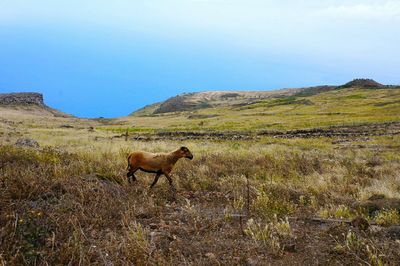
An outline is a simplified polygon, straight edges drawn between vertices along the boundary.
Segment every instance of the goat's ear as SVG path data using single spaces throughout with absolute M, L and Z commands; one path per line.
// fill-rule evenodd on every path
M 182 146 L 180 149 L 183 151 L 187 151 L 188 149 L 186 147 Z

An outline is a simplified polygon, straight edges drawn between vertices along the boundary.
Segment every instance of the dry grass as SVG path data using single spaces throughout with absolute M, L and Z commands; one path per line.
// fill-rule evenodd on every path
M 297 219 L 318 216 L 350 219 L 359 215 L 386 226 L 398 222 L 398 210 L 389 209 L 371 213 L 358 209 L 358 204 L 377 194 L 387 198 L 400 199 L 399 175 L 400 169 L 400 136 L 359 138 L 355 137 L 337 145 L 334 138 L 297 139 L 279 139 L 266 137 L 256 141 L 156 141 L 152 142 L 126 141 L 122 138 L 113 138 L 115 133 L 89 128 L 116 122 L 53 118 L 39 119 L 16 112 L 14 117 L 1 117 L 0 125 L 0 264 L 15 265 L 105 264 L 112 265 L 197 265 L 215 264 L 230 265 L 252 264 L 256 265 L 311 264 L 400 264 L 399 243 L 380 232 L 361 232 L 346 225 L 329 225 L 309 224 Z M 152 152 L 170 151 L 182 145 L 188 146 L 194 155 L 194 161 L 180 160 L 172 175 L 178 191 L 175 195 L 170 190 L 164 177 L 152 191 L 148 190 L 153 174 L 137 173 L 137 183 L 128 184 L 126 177 L 126 155 L 133 150 L 146 150 Z M 20 138 L 31 138 L 39 141 L 40 149 L 15 147 L 14 143 Z
M 154 191 L 147 190 L 153 175 L 139 173 L 137 182 L 130 186 L 125 179 L 126 154 L 133 149 L 143 149 L 151 151 L 168 151 L 180 146 L 179 142 L 126 142 L 120 139 L 99 138 L 96 142 L 88 132 L 81 130 L 67 130 L 34 129 L 30 134 L 47 147 L 37 150 L 6 145 L 0 146 L 0 226 L 0 259 L 7 264 L 134 264 L 141 265 L 158 264 L 165 265 L 188 264 L 244 264 L 252 261 L 261 264 L 305 263 L 308 251 L 317 254 L 322 261 L 335 261 L 339 263 L 357 263 L 351 244 L 341 243 L 346 254 L 343 258 L 331 252 L 338 244 L 318 225 L 313 228 L 286 220 L 288 216 L 316 216 L 325 212 L 325 216 L 349 218 L 354 213 L 353 204 L 378 192 L 396 198 L 399 192 L 396 182 L 400 168 L 399 159 L 381 156 L 386 150 L 370 153 L 359 150 L 344 151 L 327 144 L 326 139 L 274 141 L 267 139 L 257 142 L 194 142 L 184 143 L 194 152 L 194 161 L 179 161 L 173 177 L 179 191 L 175 195 L 169 190 L 165 180 L 161 180 Z M 376 258 L 387 263 L 400 262 L 400 257 L 391 251 L 396 242 L 385 237 L 356 235 L 366 243 L 357 254 L 371 253 L 366 260 L 373 265 Z M 385 222 L 399 219 L 394 213 L 384 212 L 376 217 Z M 304 237 L 315 236 L 307 242 L 312 246 L 305 246 Z M 287 247 L 295 244 L 295 250 L 287 251 Z M 322 236 L 326 242 L 317 242 Z M 54 134 L 55 138 L 49 138 L 47 134 Z M 379 189 L 378 182 L 385 185 Z M 391 143 L 399 142 L 395 138 Z

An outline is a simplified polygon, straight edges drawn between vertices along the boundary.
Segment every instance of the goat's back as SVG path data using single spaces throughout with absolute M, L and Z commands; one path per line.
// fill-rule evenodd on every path
M 166 158 L 167 154 L 165 153 L 153 153 L 142 151 L 135 151 L 137 152 L 133 152 L 130 156 L 130 164 L 133 165 L 143 168 L 147 170 L 157 170 L 161 169 L 164 164 L 165 164 L 167 160 Z

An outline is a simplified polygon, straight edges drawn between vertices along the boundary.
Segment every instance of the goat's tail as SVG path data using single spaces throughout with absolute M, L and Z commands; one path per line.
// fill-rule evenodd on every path
M 128 163 L 127 168 L 127 170 L 130 170 L 131 165 L 130 164 L 131 153 L 127 158 Z

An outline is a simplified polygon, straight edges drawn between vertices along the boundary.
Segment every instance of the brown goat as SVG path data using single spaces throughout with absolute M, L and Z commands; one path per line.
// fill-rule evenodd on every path
M 187 147 L 182 147 L 178 149 L 169 153 L 152 153 L 141 151 L 131 153 L 128 157 L 128 172 L 127 174 L 128 182 L 131 182 L 130 178 L 131 176 L 133 181 L 136 181 L 136 178 L 134 174 L 137 170 L 141 170 L 145 172 L 152 173 L 157 173 L 154 180 L 150 187 L 151 188 L 156 184 L 161 174 L 164 174 L 168 180 L 171 188 L 174 189 L 173 181 L 170 176 L 170 172 L 171 172 L 175 164 L 180 158 L 194 159 L 192 154 Z

